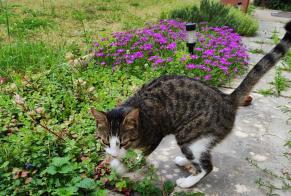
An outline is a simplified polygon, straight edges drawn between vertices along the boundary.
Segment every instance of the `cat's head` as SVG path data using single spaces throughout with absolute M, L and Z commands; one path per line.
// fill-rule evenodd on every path
M 122 148 L 126 149 L 131 148 L 139 148 L 138 128 L 139 122 L 139 109 L 135 108 L 116 108 L 108 112 L 104 112 L 98 111 L 91 107 L 91 112 L 94 117 L 96 121 L 96 134 L 98 139 L 100 139 L 103 144 L 110 148 L 117 148 L 121 149 Z

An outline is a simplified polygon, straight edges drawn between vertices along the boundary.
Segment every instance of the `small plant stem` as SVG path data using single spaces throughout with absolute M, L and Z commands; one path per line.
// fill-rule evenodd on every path
M 59 135 L 53 131 L 45 125 L 40 122 L 38 123 L 37 121 L 33 116 L 29 115 L 28 115 L 33 121 L 35 124 L 39 124 L 40 126 L 48 132 L 52 134 L 58 138 L 64 141 L 66 140 Z M 24 111 L 26 112 L 30 110 L 23 104 L 17 104 L 23 108 L 23 112 Z
M 6 25 L 7 32 L 9 41 L 10 44 L 11 39 L 10 30 L 10 26 L 8 12 L 8 2 L 6 2 L 5 11 Z M 1 4 L 2 9 L 3 8 L 3 4 L 2 0 L 0 0 Z

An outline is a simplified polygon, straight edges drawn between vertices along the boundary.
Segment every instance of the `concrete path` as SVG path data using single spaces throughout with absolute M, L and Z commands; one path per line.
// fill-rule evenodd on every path
M 291 123 L 287 123 L 287 115 L 282 113 L 278 106 L 291 105 L 291 91 L 283 93 L 284 97 L 275 97 L 273 96 L 265 97 L 254 92 L 259 89 L 264 89 L 269 88 L 269 82 L 273 81 L 275 72 L 273 68 L 260 82 L 256 87 L 252 95 L 254 99 L 251 106 L 239 108 L 236 121 L 232 134 L 213 150 L 213 157 L 214 171 L 201 181 L 198 185 L 193 188 L 181 191 L 199 191 L 204 192 L 208 195 L 250 195 L 255 196 L 266 195 L 266 192 L 258 188 L 255 181 L 260 178 L 271 180 L 262 172 L 247 162 L 246 158 L 250 158 L 257 161 L 260 166 L 269 168 L 279 175 L 282 168 L 291 168 L 290 161 L 283 157 L 282 153 L 288 151 L 283 146 L 289 136 L 287 131 L 291 129 Z M 149 161 L 156 165 L 160 174 L 163 179 L 169 179 L 174 181 L 178 178 L 190 175 L 182 169 L 176 166 L 173 161 L 175 157 L 181 153 L 173 136 L 167 136 L 163 141 L 158 148 L 149 156 Z M 285 33 L 282 28 L 288 19 L 284 18 L 273 17 L 270 10 L 256 10 L 255 15 L 260 20 L 260 29 L 257 36 L 253 37 L 244 37 L 243 40 L 248 49 L 262 48 L 266 52 L 270 50 L 274 45 L 270 38 L 274 30 L 279 31 L 279 38 Z M 228 85 L 228 89 L 221 89 L 224 91 L 231 92 L 243 78 L 243 76 Z M 261 54 L 251 54 L 251 65 L 254 65 L 263 55 Z M 282 192 L 278 191 L 279 195 L 291 195 L 291 193 Z M 283 73 L 290 79 L 291 73 Z M 176 192 L 182 189 L 176 188 Z M 277 181 L 272 181 L 276 185 Z

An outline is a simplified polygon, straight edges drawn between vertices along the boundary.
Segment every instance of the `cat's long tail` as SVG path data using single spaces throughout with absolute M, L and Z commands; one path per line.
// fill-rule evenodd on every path
M 288 52 L 288 50 L 291 46 L 291 21 L 289 21 L 285 26 L 286 33 L 279 43 L 255 65 L 247 75 L 246 77 L 236 89 L 230 95 L 232 99 L 237 106 L 242 104 L 244 101 L 245 96 L 247 96 L 251 91 L 255 85 L 264 75 L 267 72 Z

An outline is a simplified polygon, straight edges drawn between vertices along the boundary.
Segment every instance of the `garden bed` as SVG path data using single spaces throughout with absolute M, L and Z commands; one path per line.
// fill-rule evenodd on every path
M 67 64 L 51 65 L 49 70 L 37 73 L 27 71 L 19 73 L 10 71 L 9 77 L 2 77 L 0 84 L 0 182 L 0 194 L 6 195 L 17 194 L 49 194 L 56 195 L 93 194 L 106 195 L 106 188 L 121 192 L 130 190 L 142 193 L 162 194 L 164 190 L 158 189 L 153 183 L 153 174 L 139 182 L 133 182 L 119 177 L 115 174 L 98 168 L 99 163 L 104 159 L 104 152 L 100 143 L 96 141 L 94 134 L 95 130 L 95 123 L 88 111 L 91 106 L 103 111 L 112 108 L 122 102 L 144 83 L 163 74 L 180 74 L 189 76 L 216 86 L 226 82 L 243 71 L 247 64 L 247 58 L 246 50 L 241 42 L 240 36 L 227 27 L 201 27 L 197 33 L 198 39 L 194 55 L 190 55 L 186 52 L 184 23 L 171 20 L 164 20 L 157 24 L 149 25 L 145 28 L 126 32 L 116 33 L 95 43 L 93 50 L 95 54 L 94 62 L 84 67 L 72 67 Z M 168 183 L 167 188 L 172 186 Z

